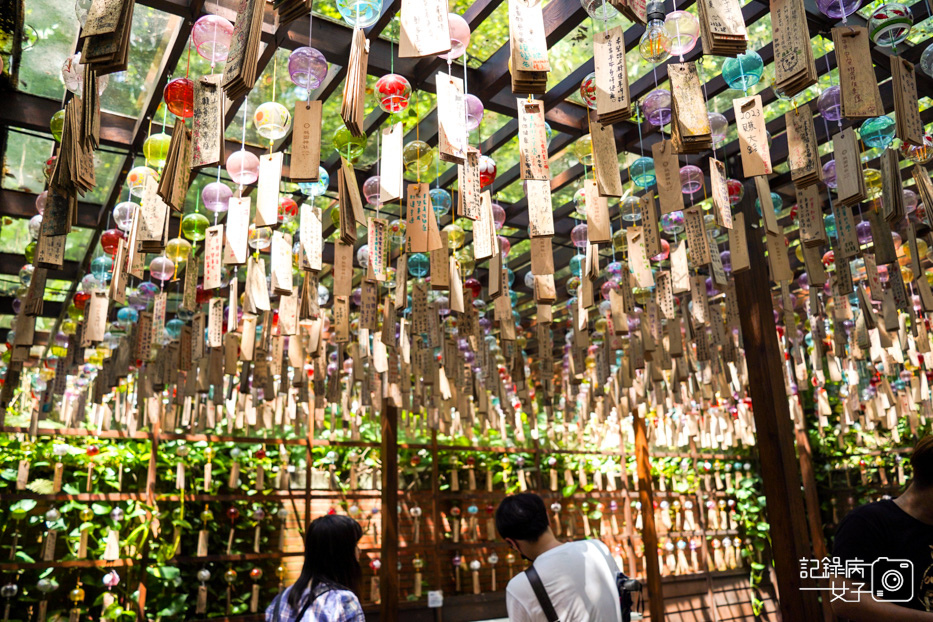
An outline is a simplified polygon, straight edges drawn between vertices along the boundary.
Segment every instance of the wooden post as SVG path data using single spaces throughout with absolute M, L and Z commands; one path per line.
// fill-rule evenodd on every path
M 807 518 L 815 558 L 823 559 L 828 556 L 828 552 L 823 534 L 819 500 L 812 456 L 812 452 L 807 434 L 803 428 L 796 425 L 795 429 L 801 473 L 803 481 L 804 498 Z M 828 598 L 824 597 L 821 601 L 824 622 L 833 622 L 835 618 Z M 829 587 L 828 582 L 824 582 L 825 587 Z
M 784 382 L 783 357 L 777 339 L 769 271 L 763 245 L 764 229 L 758 226 L 760 219 L 753 206 L 757 194 L 753 180 L 745 183 L 745 195 L 741 205 L 745 217 L 750 269 L 735 275 L 737 299 L 742 312 L 740 316 L 749 386 L 757 432 L 757 441 L 772 544 L 772 551 L 780 596 L 779 605 L 783 620 L 821 620 L 820 610 L 815 592 L 803 590 L 799 570 L 799 559 L 812 557 L 812 552 L 806 536 L 807 528 L 791 419 Z
M 380 586 L 380 622 L 394 622 L 398 620 L 398 603 L 399 595 L 397 566 L 398 562 L 398 514 L 396 510 L 398 503 L 398 409 L 384 399 L 382 405 L 381 419 L 382 503 L 381 519 L 382 527 Z
M 651 473 L 646 429 L 644 419 L 634 410 L 635 448 L 639 496 L 643 521 L 642 536 L 647 573 L 650 619 L 654 622 L 662 622 L 664 618 L 664 605 L 658 556 L 658 543 L 655 522 Z

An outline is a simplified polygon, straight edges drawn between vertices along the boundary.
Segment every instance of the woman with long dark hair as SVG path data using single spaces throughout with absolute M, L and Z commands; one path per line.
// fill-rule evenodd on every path
M 362 536 L 362 529 L 356 521 L 346 516 L 338 515 L 325 515 L 314 520 L 308 528 L 305 541 L 305 556 L 301 574 L 295 583 L 278 595 L 267 609 L 265 615 L 266 622 L 364 622 L 365 618 L 358 597 L 361 574 L 358 543 Z

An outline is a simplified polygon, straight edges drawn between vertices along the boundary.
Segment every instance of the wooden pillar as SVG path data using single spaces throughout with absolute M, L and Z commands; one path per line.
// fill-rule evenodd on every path
M 797 426 L 795 432 L 802 478 L 807 519 L 815 558 L 823 559 L 828 556 L 828 552 L 822 528 L 820 506 L 810 443 L 805 429 Z M 832 622 L 836 619 L 834 615 L 828 598 L 824 596 L 820 601 L 822 608 L 824 622 Z M 824 587 L 829 588 L 828 582 L 824 581 Z M 828 595 L 829 591 L 823 594 Z
M 382 504 L 381 518 L 382 528 L 380 585 L 380 622 L 396 622 L 398 618 L 399 585 L 398 576 L 398 514 L 395 510 L 398 506 L 398 409 L 387 400 L 383 400 L 381 416 Z
M 815 591 L 803 591 L 799 570 L 799 559 L 811 557 L 800 477 L 794 443 L 793 423 L 790 415 L 782 366 L 784 359 L 777 340 L 769 270 L 763 242 L 765 230 L 757 224 L 761 221 L 754 207 L 756 192 L 754 183 L 750 180 L 745 183 L 745 192 L 741 207 L 744 212 L 750 264 L 750 269 L 735 275 L 737 299 L 739 306 L 749 388 L 757 431 L 757 441 L 772 544 L 772 551 L 780 596 L 780 611 L 784 620 L 820 620 L 821 614 Z
M 664 605 L 658 554 L 658 543 L 655 520 L 651 472 L 645 422 L 637 412 L 633 411 L 634 418 L 635 446 L 639 499 L 641 503 L 642 521 L 642 538 L 644 545 L 644 555 L 646 564 L 650 615 L 652 622 L 660 622 L 664 620 Z

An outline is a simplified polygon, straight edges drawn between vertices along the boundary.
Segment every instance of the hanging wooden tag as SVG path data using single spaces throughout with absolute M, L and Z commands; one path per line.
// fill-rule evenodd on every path
M 400 12 L 399 58 L 413 58 L 431 56 L 447 53 L 451 50 L 451 41 L 448 35 L 448 6 L 441 0 L 402 0 Z
M 192 124 L 191 147 L 191 158 L 190 165 L 192 169 L 206 166 L 219 165 L 224 159 L 223 117 L 224 111 L 224 93 L 221 87 L 222 74 L 204 75 L 194 83 L 194 110 Z
M 309 203 L 302 203 L 300 210 L 300 231 L 299 242 L 301 250 L 300 257 L 300 265 L 303 270 L 320 271 L 323 266 L 323 236 L 322 213 L 321 208 Z
M 441 244 L 439 232 L 430 199 L 428 184 L 424 183 L 408 184 L 407 215 L 407 227 L 406 231 L 408 243 L 406 249 L 409 253 L 425 253 L 440 248 Z
M 851 258 L 859 254 L 860 248 L 857 236 L 856 227 L 851 208 L 834 201 L 832 211 L 835 216 L 836 228 L 836 235 L 838 242 L 835 252 L 846 258 Z
M 380 183 L 380 203 L 384 203 L 401 198 L 403 189 L 403 169 L 402 156 L 404 132 L 402 122 L 397 122 L 381 130 Z
M 221 287 L 221 268 L 223 237 L 223 232 L 224 226 L 220 224 L 210 227 L 206 230 L 204 260 L 204 274 L 203 289 L 216 289 Z
M 651 258 L 661 255 L 662 251 L 659 227 L 658 210 L 653 193 L 649 193 L 638 198 L 642 217 L 642 229 L 644 236 L 644 241 L 648 257 Z
M 618 26 L 593 34 L 596 105 L 599 122 L 607 125 L 630 118 L 631 114 L 630 92 L 626 65 L 624 32 L 622 26 Z
M 277 226 L 279 195 L 279 190 L 281 179 L 283 156 L 281 151 L 269 154 L 260 155 L 260 164 L 257 188 L 257 199 L 255 221 L 256 227 L 271 226 Z
M 353 246 L 345 244 L 335 240 L 334 247 L 333 284 L 333 292 L 335 296 L 350 296 L 353 288 Z
M 480 261 L 499 254 L 499 247 L 498 240 L 496 236 L 491 203 L 490 192 L 486 191 L 481 194 L 480 209 L 480 218 L 473 223 L 473 240 L 474 256 L 476 261 Z
M 480 218 L 481 207 L 480 202 L 481 192 L 479 174 L 479 151 L 474 148 L 469 148 L 465 162 L 458 165 L 458 190 L 457 215 L 473 220 Z
M 463 285 L 458 262 L 452 255 L 449 259 L 449 273 L 450 291 L 449 298 L 451 311 L 461 313 L 465 311 L 465 306 L 463 292 Z
M 687 258 L 687 241 L 683 240 L 676 245 L 670 256 L 672 281 L 672 290 L 675 295 L 681 293 L 689 291 L 689 266 Z
M 894 110 L 896 121 L 896 136 L 906 143 L 918 147 L 923 145 L 924 131 L 924 125 L 919 112 L 916 77 L 914 65 L 903 57 L 893 55 L 889 57 L 894 91 Z
M 790 267 L 786 246 L 786 239 L 783 233 L 777 234 L 767 232 L 766 243 L 771 271 L 772 280 L 777 283 L 785 281 L 791 281 L 793 278 L 793 272 Z
M 258 311 L 269 311 L 271 308 L 266 277 L 265 262 L 263 258 L 250 257 L 247 262 L 247 273 L 246 290 L 247 298 L 255 307 Z
M 634 277 L 635 283 L 637 287 L 654 287 L 655 284 L 644 242 L 644 235 L 641 227 L 633 226 L 626 229 L 626 236 L 628 244 L 629 260 L 629 267 Z
M 531 270 L 532 274 L 537 275 L 554 274 L 554 264 L 551 237 L 543 237 L 531 239 Z
M 711 192 L 713 203 L 716 222 L 719 226 L 729 229 L 732 229 L 732 213 L 726 181 L 725 165 L 714 158 L 709 158 Z
M 548 149 L 548 144 L 544 114 L 544 102 L 540 100 L 518 99 L 517 102 L 519 129 L 519 160 L 521 179 L 526 180 L 550 180 Z
M 884 114 L 883 104 L 872 64 L 864 61 L 870 57 L 870 42 L 868 30 L 864 27 L 847 25 L 832 29 L 832 37 L 839 74 L 841 116 L 845 118 L 864 119 L 880 116 Z
M 738 132 L 743 173 L 746 178 L 761 175 L 767 175 L 772 173 L 771 158 L 767 140 L 767 134 L 761 98 L 760 94 L 749 97 L 734 99 L 733 104 Z
M 608 210 L 608 202 L 606 198 L 600 195 L 597 182 L 592 179 L 585 179 L 584 185 L 586 205 L 587 235 L 590 244 L 611 242 L 611 228 Z
M 844 205 L 851 205 L 865 200 L 866 191 L 860 156 L 860 152 L 854 128 L 847 128 L 833 136 L 833 151 L 836 168 L 837 200 Z
M 162 242 L 166 221 L 168 217 L 168 206 L 157 193 L 158 185 L 154 178 L 148 176 L 141 203 L 141 207 L 138 211 L 140 216 L 137 240 L 144 242 Z
M 293 182 L 317 182 L 319 178 L 321 147 L 322 110 L 323 102 L 318 100 L 304 101 L 299 100 L 295 104 L 292 126 L 291 155 L 289 170 L 289 179 Z
M 822 168 L 812 113 L 809 105 L 786 112 L 784 117 L 787 130 L 788 154 L 788 164 L 790 168 L 792 181 L 797 188 L 803 188 L 822 180 Z
M 654 162 L 659 201 L 662 215 L 684 210 L 684 204 L 682 188 L 680 181 L 680 169 L 678 157 L 671 142 L 667 140 L 657 141 L 652 146 L 652 155 Z
M 248 252 L 248 240 L 250 205 L 250 196 L 238 198 L 231 198 L 228 205 L 228 210 L 226 218 L 226 245 L 224 251 L 223 261 L 225 265 L 242 265 L 246 263 Z
M 83 341 L 89 344 L 102 341 L 106 332 L 106 323 L 110 300 L 106 291 L 92 291 L 90 300 L 87 304 L 88 308 L 85 327 L 83 335 Z
M 436 74 L 437 96 L 438 133 L 438 148 L 440 159 L 446 162 L 461 163 L 465 160 L 468 145 L 463 80 L 452 76 L 446 72 L 440 71 Z
M 385 219 L 377 218 L 370 218 L 367 230 L 367 241 L 369 249 L 369 259 L 368 263 L 371 270 L 376 281 L 382 282 L 387 279 L 386 269 L 388 258 L 388 247 L 387 232 L 388 224 Z
M 684 211 L 685 221 L 685 230 L 687 243 L 690 249 L 690 263 L 696 267 L 708 265 L 711 260 L 711 253 L 702 213 L 698 208 L 690 208 Z
M 292 238 L 291 234 L 279 230 L 273 232 L 271 250 L 271 285 L 273 293 L 279 295 L 290 295 L 293 289 L 292 262 Z
M 527 180 L 525 184 L 527 195 L 529 227 L 529 237 L 533 238 L 545 236 L 554 236 L 554 224 L 550 185 L 550 180 Z
M 341 156 L 341 169 L 344 179 L 346 190 L 346 194 L 350 202 L 353 217 L 358 226 L 366 226 L 366 220 L 363 203 L 357 178 L 353 168 L 347 159 Z
M 738 211 L 733 217 L 733 228 L 729 230 L 728 239 L 729 248 L 731 255 L 732 274 L 737 274 L 745 271 L 750 268 L 750 264 L 747 243 L 744 217 L 744 213 Z
M 797 213 L 800 232 L 800 241 L 806 247 L 819 247 L 828 245 L 828 239 L 825 229 L 820 198 L 818 194 L 819 190 L 816 186 L 812 185 L 796 190 L 797 205 L 798 209 Z
M 442 230 L 440 237 L 442 244 L 441 248 L 430 252 L 430 264 L 431 286 L 432 290 L 446 290 L 450 288 L 449 273 L 450 272 L 449 265 L 448 232 Z
M 597 111 L 588 109 L 589 128 L 591 137 L 595 176 L 600 196 L 622 197 L 623 193 L 615 136 L 613 126 L 600 124 L 597 119 Z

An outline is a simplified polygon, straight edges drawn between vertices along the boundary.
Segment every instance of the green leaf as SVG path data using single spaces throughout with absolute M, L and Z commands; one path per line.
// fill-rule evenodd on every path
M 751 568 L 755 570 L 756 571 L 762 571 L 766 568 L 763 564 L 756 562 L 751 562 Z
M 95 515 L 100 515 L 109 514 L 111 510 L 109 507 L 102 504 L 96 503 L 91 503 L 91 509 Z
M 21 549 L 16 552 L 16 558 L 27 563 L 35 563 L 34 559 L 22 550 Z
M 570 497 L 576 492 L 578 488 L 578 484 L 570 484 L 562 488 L 562 494 L 565 498 Z
M 54 493 L 54 484 L 51 480 L 45 479 L 37 479 L 27 484 L 27 489 L 37 494 L 50 495 Z
M 16 511 L 21 511 L 27 513 L 33 510 L 37 505 L 37 501 L 32 499 L 23 499 L 11 505 L 10 510 L 11 512 Z

